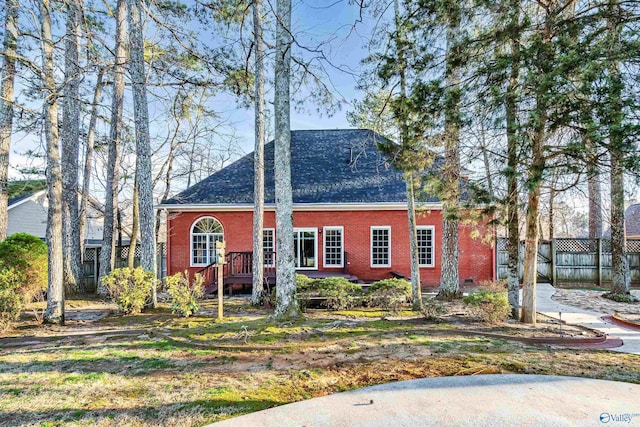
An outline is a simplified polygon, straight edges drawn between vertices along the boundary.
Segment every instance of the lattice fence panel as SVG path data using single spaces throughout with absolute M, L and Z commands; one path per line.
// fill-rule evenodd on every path
M 595 252 L 597 249 L 597 239 L 566 239 L 556 239 L 555 246 L 556 244 L 556 252 L 576 252 L 580 253 L 585 252 Z
M 640 253 L 640 239 L 628 239 L 627 242 L 627 252 L 632 253 Z

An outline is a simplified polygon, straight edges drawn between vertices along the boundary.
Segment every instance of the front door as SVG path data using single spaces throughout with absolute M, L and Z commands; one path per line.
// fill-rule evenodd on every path
M 295 264 L 296 269 L 303 270 L 317 270 L 317 228 L 296 228 L 294 231 L 294 242 Z

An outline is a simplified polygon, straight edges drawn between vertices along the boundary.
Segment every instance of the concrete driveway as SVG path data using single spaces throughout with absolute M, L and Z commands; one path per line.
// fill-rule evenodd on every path
M 632 329 L 610 323 L 604 320 L 605 313 L 600 313 L 566 305 L 554 301 L 552 297 L 556 290 L 552 285 L 544 283 L 538 283 L 536 289 L 536 311 L 554 318 L 560 318 L 567 323 L 571 324 L 584 326 L 622 339 L 624 345 L 609 350 L 640 355 L 640 332 Z M 635 295 L 639 295 L 637 291 L 633 291 Z
M 249 426 L 253 427 L 270 426 L 392 426 L 570 426 L 627 426 L 640 425 L 640 385 L 618 382 L 569 377 L 530 375 L 482 375 L 474 376 L 428 378 L 380 385 L 289 404 L 250 414 L 214 424 L 216 426 Z

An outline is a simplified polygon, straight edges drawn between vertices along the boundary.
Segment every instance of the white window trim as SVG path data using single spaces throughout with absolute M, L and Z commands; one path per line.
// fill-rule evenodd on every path
M 265 230 L 266 231 L 272 231 L 273 241 L 273 257 L 274 263 L 270 264 L 264 263 L 264 267 L 268 267 L 270 268 L 275 267 L 275 259 L 276 245 L 276 241 L 275 228 L 267 227 L 263 227 L 263 235 Z M 264 236 L 263 237 L 263 243 L 264 241 Z M 263 246 L 263 250 L 264 252 L 264 248 Z
M 203 216 L 195 219 L 192 224 L 190 228 L 189 236 L 190 240 L 189 249 L 189 253 L 190 267 L 205 267 L 209 265 L 208 263 L 194 263 L 193 248 L 193 229 L 197 223 L 204 219 L 212 219 L 218 222 L 222 228 L 223 241 L 225 240 L 225 236 L 224 227 L 221 222 L 216 218 L 212 216 Z
M 432 263 L 430 264 L 419 264 L 419 267 L 435 267 L 435 245 L 436 247 L 435 242 L 436 241 L 435 236 L 435 226 L 416 226 L 416 230 L 431 230 L 432 236 Z
M 304 227 L 300 228 L 294 227 L 294 234 L 297 232 L 313 232 L 315 237 L 314 241 L 315 261 L 315 267 L 295 267 L 296 270 L 304 270 L 311 271 L 318 270 L 319 261 L 318 258 L 318 227 Z M 294 256 L 295 259 L 295 253 Z
M 391 226 L 370 226 L 370 268 L 390 268 L 392 264 L 392 258 L 391 260 L 392 250 L 392 241 Z M 388 264 L 379 264 L 373 265 L 373 230 L 388 230 L 389 239 L 388 240 Z
M 344 226 L 323 226 L 323 268 L 344 268 Z M 341 239 L 340 241 L 342 254 L 341 255 L 341 260 L 340 264 L 327 264 L 326 261 L 327 260 L 326 253 L 326 242 L 325 238 L 327 230 L 339 230 Z

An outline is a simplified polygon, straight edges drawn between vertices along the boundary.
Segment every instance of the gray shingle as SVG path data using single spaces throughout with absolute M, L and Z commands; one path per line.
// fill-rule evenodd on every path
M 626 236 L 640 236 L 640 203 L 631 205 L 626 209 L 625 218 Z
M 401 171 L 392 166 L 387 157 L 377 149 L 377 143 L 389 141 L 369 130 L 353 129 L 349 130 L 304 130 L 291 132 L 292 173 L 293 199 L 294 203 L 361 203 L 406 202 L 406 193 Z M 253 204 L 253 152 L 182 192 L 166 202 L 166 204 Z M 265 145 L 265 203 L 274 203 L 274 183 L 273 164 L 274 146 L 272 141 Z M 437 198 L 428 197 L 428 202 L 437 202 Z

